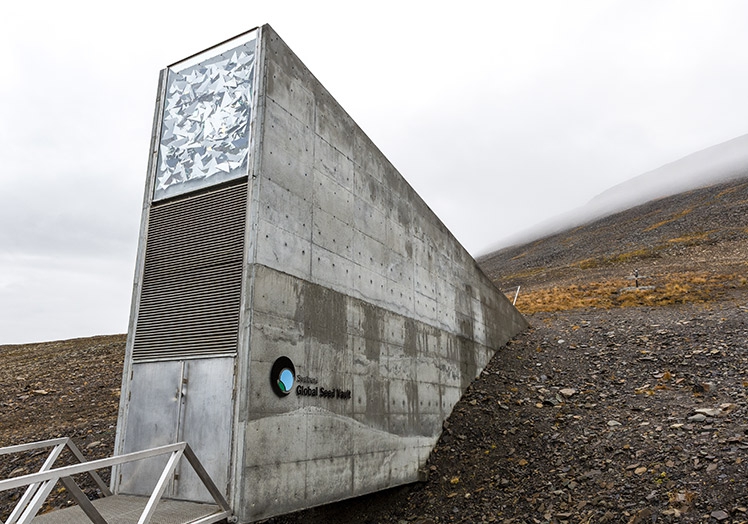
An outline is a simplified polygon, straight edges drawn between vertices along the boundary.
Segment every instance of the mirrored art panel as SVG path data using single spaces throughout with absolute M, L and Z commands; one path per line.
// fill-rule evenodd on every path
M 244 43 L 222 51 L 213 49 L 169 68 L 164 102 L 154 200 L 160 200 L 247 175 L 249 152 L 249 130 L 252 111 L 256 49 L 256 32 L 245 35 Z

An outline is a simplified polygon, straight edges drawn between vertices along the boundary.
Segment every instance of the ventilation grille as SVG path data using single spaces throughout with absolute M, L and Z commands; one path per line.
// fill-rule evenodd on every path
M 246 183 L 180 200 L 154 205 L 150 212 L 142 286 L 133 349 L 134 362 L 224 356 L 236 355 L 242 282 L 243 250 L 247 187 Z

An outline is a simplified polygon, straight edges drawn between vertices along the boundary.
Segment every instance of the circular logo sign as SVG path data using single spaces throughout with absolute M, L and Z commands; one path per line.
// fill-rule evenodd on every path
M 296 377 L 295 368 L 292 362 L 289 358 L 284 356 L 277 359 L 272 366 L 270 376 L 271 387 L 276 394 L 281 397 L 288 395 L 291 391 L 294 385 Z

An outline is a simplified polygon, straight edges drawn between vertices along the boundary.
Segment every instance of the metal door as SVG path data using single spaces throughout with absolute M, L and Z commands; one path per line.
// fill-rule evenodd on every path
M 132 371 L 125 389 L 127 397 L 122 452 L 130 452 L 187 440 L 217 485 L 225 490 L 228 480 L 233 412 L 234 364 L 237 351 L 239 318 L 241 305 L 247 186 L 244 181 L 208 192 L 154 205 L 150 211 L 147 238 L 131 354 Z M 118 493 L 146 494 L 156 483 L 163 464 L 145 462 L 122 467 Z M 185 465 L 175 475 L 168 496 L 193 500 L 210 500 L 192 471 Z
M 185 441 L 190 445 L 218 487 L 226 492 L 229 475 L 233 407 L 232 403 L 234 358 L 214 358 L 134 364 L 130 388 L 127 428 L 124 438 L 124 453 Z M 122 465 L 118 493 L 150 495 L 164 466 L 166 457 Z M 179 499 L 208 502 L 212 500 L 187 462 L 179 466 L 164 496 Z

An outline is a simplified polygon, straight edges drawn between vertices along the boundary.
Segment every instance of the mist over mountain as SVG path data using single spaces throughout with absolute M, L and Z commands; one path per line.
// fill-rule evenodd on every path
M 623 210 L 656 199 L 734 179 L 748 176 L 748 134 L 700 151 L 614 186 L 593 198 L 585 208 L 600 216 Z
M 748 133 L 725 142 L 704 149 L 614 186 L 596 196 L 585 205 L 530 227 L 502 241 L 487 251 L 488 253 L 506 247 L 532 241 L 542 237 L 585 224 L 600 218 L 658 199 L 694 189 L 710 186 L 725 181 L 748 177 Z

